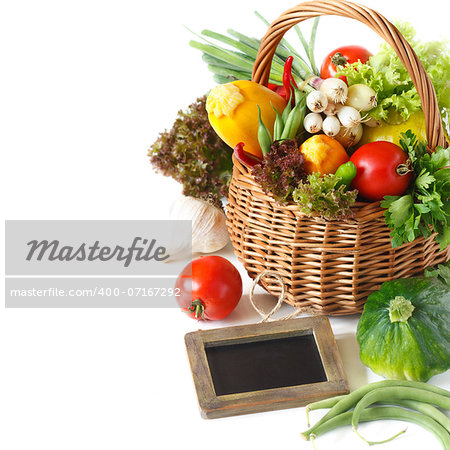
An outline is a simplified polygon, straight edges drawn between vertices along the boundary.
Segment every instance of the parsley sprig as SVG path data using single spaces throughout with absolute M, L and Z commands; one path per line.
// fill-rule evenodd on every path
M 436 278 L 440 281 L 447 285 L 450 289 L 450 260 L 446 263 L 438 265 L 435 267 L 430 267 L 425 269 L 425 277 L 429 277 Z
M 380 205 L 387 209 L 384 215 L 387 224 L 391 230 L 391 241 L 394 248 L 411 241 L 420 236 L 428 237 L 433 233 L 437 233 L 435 240 L 439 243 L 441 250 L 445 249 L 450 243 L 450 149 L 439 146 L 431 153 L 427 152 L 425 143 L 419 141 L 409 129 L 406 133 L 402 133 L 400 143 L 404 151 L 408 153 L 415 176 L 407 193 L 402 196 L 386 196 Z

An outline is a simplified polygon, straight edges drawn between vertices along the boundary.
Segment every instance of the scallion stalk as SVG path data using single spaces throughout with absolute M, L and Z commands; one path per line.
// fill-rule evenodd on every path
M 205 42 L 191 40 L 190 45 L 203 53 L 202 58 L 208 65 L 208 69 L 214 74 L 214 80 L 219 83 L 225 83 L 237 79 L 251 79 L 253 67 L 260 45 L 261 40 L 247 36 L 232 29 L 228 29 L 227 32 L 229 36 L 209 30 L 203 30 L 201 34 L 192 33 Z M 289 56 L 293 56 L 292 74 L 296 82 L 300 84 L 318 72 L 315 63 L 313 55 L 318 21 L 316 18 L 312 28 L 309 45 L 297 26 L 298 33 L 305 50 L 309 63 L 283 38 L 275 52 L 270 70 L 269 82 L 275 84 L 282 84 L 285 61 Z M 267 26 L 268 23 L 259 12 L 254 12 Z

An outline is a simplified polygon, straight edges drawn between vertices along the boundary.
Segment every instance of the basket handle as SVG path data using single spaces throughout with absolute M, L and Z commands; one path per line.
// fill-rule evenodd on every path
M 307 19 L 325 15 L 335 15 L 355 19 L 368 26 L 390 44 L 409 73 L 420 98 L 425 117 L 426 133 L 429 149 L 433 150 L 439 145 L 446 147 L 448 146 L 445 136 L 436 94 L 432 83 L 423 66 L 411 46 L 394 25 L 381 15 L 370 8 L 342 0 L 315 0 L 302 3 L 288 10 L 272 23 L 261 41 L 260 47 L 253 67 L 252 80 L 263 85 L 267 85 L 269 78 L 271 63 L 277 47 L 286 32 L 295 25 Z

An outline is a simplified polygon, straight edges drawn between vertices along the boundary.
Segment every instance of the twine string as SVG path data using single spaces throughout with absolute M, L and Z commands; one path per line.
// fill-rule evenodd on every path
M 262 318 L 259 322 L 260 323 L 271 321 L 288 320 L 296 317 L 302 314 L 307 313 L 314 315 L 318 314 L 314 308 L 306 306 L 307 307 L 295 307 L 295 311 L 287 315 L 277 319 L 270 319 L 280 308 L 286 296 L 286 286 L 281 276 L 275 272 L 266 270 L 260 273 L 253 281 L 249 294 L 250 303 Z M 273 309 L 267 313 L 262 310 L 255 302 L 254 297 L 254 290 L 256 286 L 261 280 L 262 278 L 267 276 L 271 276 L 277 280 L 281 287 L 281 292 L 277 302 Z

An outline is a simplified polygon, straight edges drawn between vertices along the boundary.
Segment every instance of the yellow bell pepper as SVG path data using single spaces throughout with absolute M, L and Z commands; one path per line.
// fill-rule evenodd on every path
M 206 104 L 210 124 L 224 142 L 233 148 L 240 142 L 244 142 L 246 151 L 262 158 L 262 152 L 258 140 L 258 129 L 259 125 L 258 114 L 258 104 L 261 109 L 262 121 L 272 134 L 276 115 L 272 105 L 281 115 L 287 103 L 280 95 L 257 83 L 245 80 L 239 80 L 217 86 L 210 91 Z
M 358 143 L 358 147 L 371 142 L 380 141 L 386 141 L 391 142 L 399 146 L 400 144 L 401 133 L 405 133 L 409 128 L 415 134 L 420 141 L 426 141 L 425 122 L 424 114 L 420 111 L 413 114 L 408 120 L 398 124 L 389 124 L 383 121 L 381 126 L 377 127 L 364 127 L 364 132 L 361 141 Z

